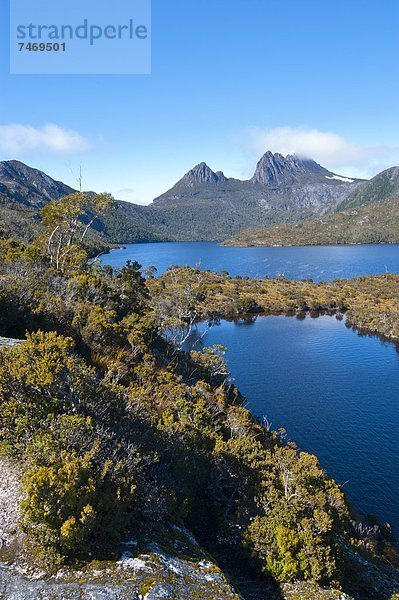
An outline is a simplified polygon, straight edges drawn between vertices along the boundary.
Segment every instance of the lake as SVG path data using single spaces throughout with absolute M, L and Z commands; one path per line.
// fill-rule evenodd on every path
M 398 452 L 399 444 L 399 356 L 396 346 L 373 337 L 361 336 L 333 317 L 325 316 L 303 319 L 271 316 L 258 318 L 252 323 L 237 323 L 225 322 L 209 331 L 204 339 L 207 345 L 218 343 L 228 347 L 227 360 L 236 384 L 248 399 L 248 407 L 255 415 L 268 417 L 274 428 L 285 427 L 288 437 L 299 445 L 300 449 L 315 453 L 328 473 L 343 485 L 348 496 L 363 514 L 373 514 L 383 521 L 389 521 L 399 535 L 399 504 L 396 496 L 399 486 Z M 154 265 L 160 274 L 172 264 L 199 266 L 217 271 L 225 269 L 232 275 L 273 276 L 282 273 L 293 280 L 311 277 L 315 280 L 330 280 L 336 278 L 399 271 L 399 246 L 387 245 L 269 248 L 223 248 L 214 243 L 129 244 L 125 249 L 113 251 L 102 259 L 105 264 L 121 267 L 128 258 L 138 261 L 145 266 Z
M 215 242 L 178 242 L 168 243 L 131 244 L 122 249 L 113 250 L 107 255 L 102 256 L 102 263 L 120 268 L 129 259 L 136 260 L 146 268 L 152 265 L 156 267 L 160 275 L 171 265 L 187 265 L 215 271 L 227 270 L 232 276 L 238 275 L 254 277 L 262 277 L 266 275 L 272 277 L 282 274 L 291 279 L 302 279 L 310 277 L 316 281 L 355 277 L 360 275 L 390 272 L 399 272 L 399 245 L 361 245 L 345 246 L 254 248 L 221 247 Z

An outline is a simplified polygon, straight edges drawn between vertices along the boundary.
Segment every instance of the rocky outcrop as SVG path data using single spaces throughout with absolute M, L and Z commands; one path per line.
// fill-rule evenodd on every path
M 186 600 L 198 599 L 209 600 L 238 600 L 239 596 L 210 556 L 205 553 L 188 531 L 178 526 L 166 531 L 162 539 L 150 542 L 146 540 L 129 540 L 122 544 L 119 552 L 120 558 L 112 561 L 96 561 L 87 565 L 80 570 L 65 569 L 50 576 L 32 571 L 28 566 L 23 567 L 10 564 L 0 564 L 0 598 L 11 600 L 21 600 L 33 598 L 40 600 L 153 600 L 163 598 Z

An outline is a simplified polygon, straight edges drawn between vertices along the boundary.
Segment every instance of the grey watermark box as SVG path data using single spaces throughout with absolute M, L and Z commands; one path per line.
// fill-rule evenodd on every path
M 10 73 L 15 74 L 149 74 L 151 70 L 151 0 L 10 0 Z

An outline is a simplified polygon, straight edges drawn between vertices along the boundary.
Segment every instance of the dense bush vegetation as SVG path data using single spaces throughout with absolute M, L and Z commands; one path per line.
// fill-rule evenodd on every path
M 236 318 L 240 316 L 260 313 L 271 314 L 302 314 L 309 310 L 314 316 L 321 312 L 345 314 L 348 326 L 353 326 L 362 331 L 379 335 L 397 341 L 399 340 L 399 276 L 395 274 L 387 274 L 376 276 L 365 276 L 347 280 L 335 280 L 331 282 L 314 283 L 311 279 L 301 281 L 289 280 L 281 276 L 273 279 L 251 279 L 238 276 L 234 278 L 225 273 L 219 274 L 184 267 L 175 269 L 156 279 L 152 279 L 148 282 L 157 311 L 164 315 L 164 307 L 173 303 L 182 296 L 181 290 L 191 290 L 191 295 L 197 298 L 194 311 L 196 318 L 212 321 L 219 318 Z
M 246 310 L 350 309 L 354 317 L 379 284 L 386 290 L 376 314 L 393 312 L 398 280 L 394 276 L 322 285 L 277 280 L 250 281 L 187 269 L 177 269 L 158 279 L 143 279 L 138 263 L 130 263 L 120 270 L 71 264 L 59 272 L 37 247 L 26 247 L 8 240 L 0 244 L 0 334 L 27 338 L 18 348 L 0 350 L 0 450 L 22 464 L 25 498 L 22 504 L 23 526 L 39 555 L 58 564 L 64 561 L 107 555 L 124 532 L 160 530 L 166 522 L 186 525 L 215 554 L 238 560 L 255 571 L 282 581 L 301 579 L 336 583 L 342 578 L 343 544 L 372 546 L 372 539 L 361 542 L 351 524 L 345 499 L 339 486 L 325 475 L 315 458 L 286 443 L 281 432 L 273 432 L 253 418 L 243 406 L 243 397 L 229 382 L 222 347 L 188 352 L 180 350 L 198 319 L 214 320 L 224 314 L 232 316 Z

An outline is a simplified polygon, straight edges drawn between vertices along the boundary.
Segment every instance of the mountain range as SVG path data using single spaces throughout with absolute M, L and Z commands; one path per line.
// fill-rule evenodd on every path
M 198 240 L 222 240 L 247 228 L 260 225 L 267 226 L 280 222 L 294 222 L 331 212 L 359 186 L 363 180 L 342 177 L 325 169 L 312 160 L 302 159 L 294 155 L 284 156 L 268 152 L 259 160 L 252 178 L 245 181 L 227 177 L 220 171 L 214 172 L 204 163 L 199 164 L 190 171 L 168 191 L 155 199 L 149 210 L 159 219 L 158 229 L 164 237 L 173 233 L 177 239 Z
M 369 181 L 341 176 L 326 169 L 314 161 L 294 155 L 284 156 L 267 151 L 258 162 L 253 177 L 247 180 L 228 178 L 220 171 L 213 171 L 204 161 L 188 172 L 169 190 L 154 200 L 152 204 L 143 206 L 117 200 L 114 210 L 96 224 L 97 234 L 104 240 L 117 244 L 141 241 L 175 241 L 224 240 L 253 227 L 270 227 L 276 224 L 322 219 L 338 210 L 353 208 L 367 202 L 391 197 L 399 187 L 399 168 L 395 167 L 378 175 Z M 31 239 L 40 229 L 39 209 L 52 199 L 58 199 L 72 192 L 72 188 L 18 161 L 11 160 L 0 162 L 0 232 L 23 239 Z

